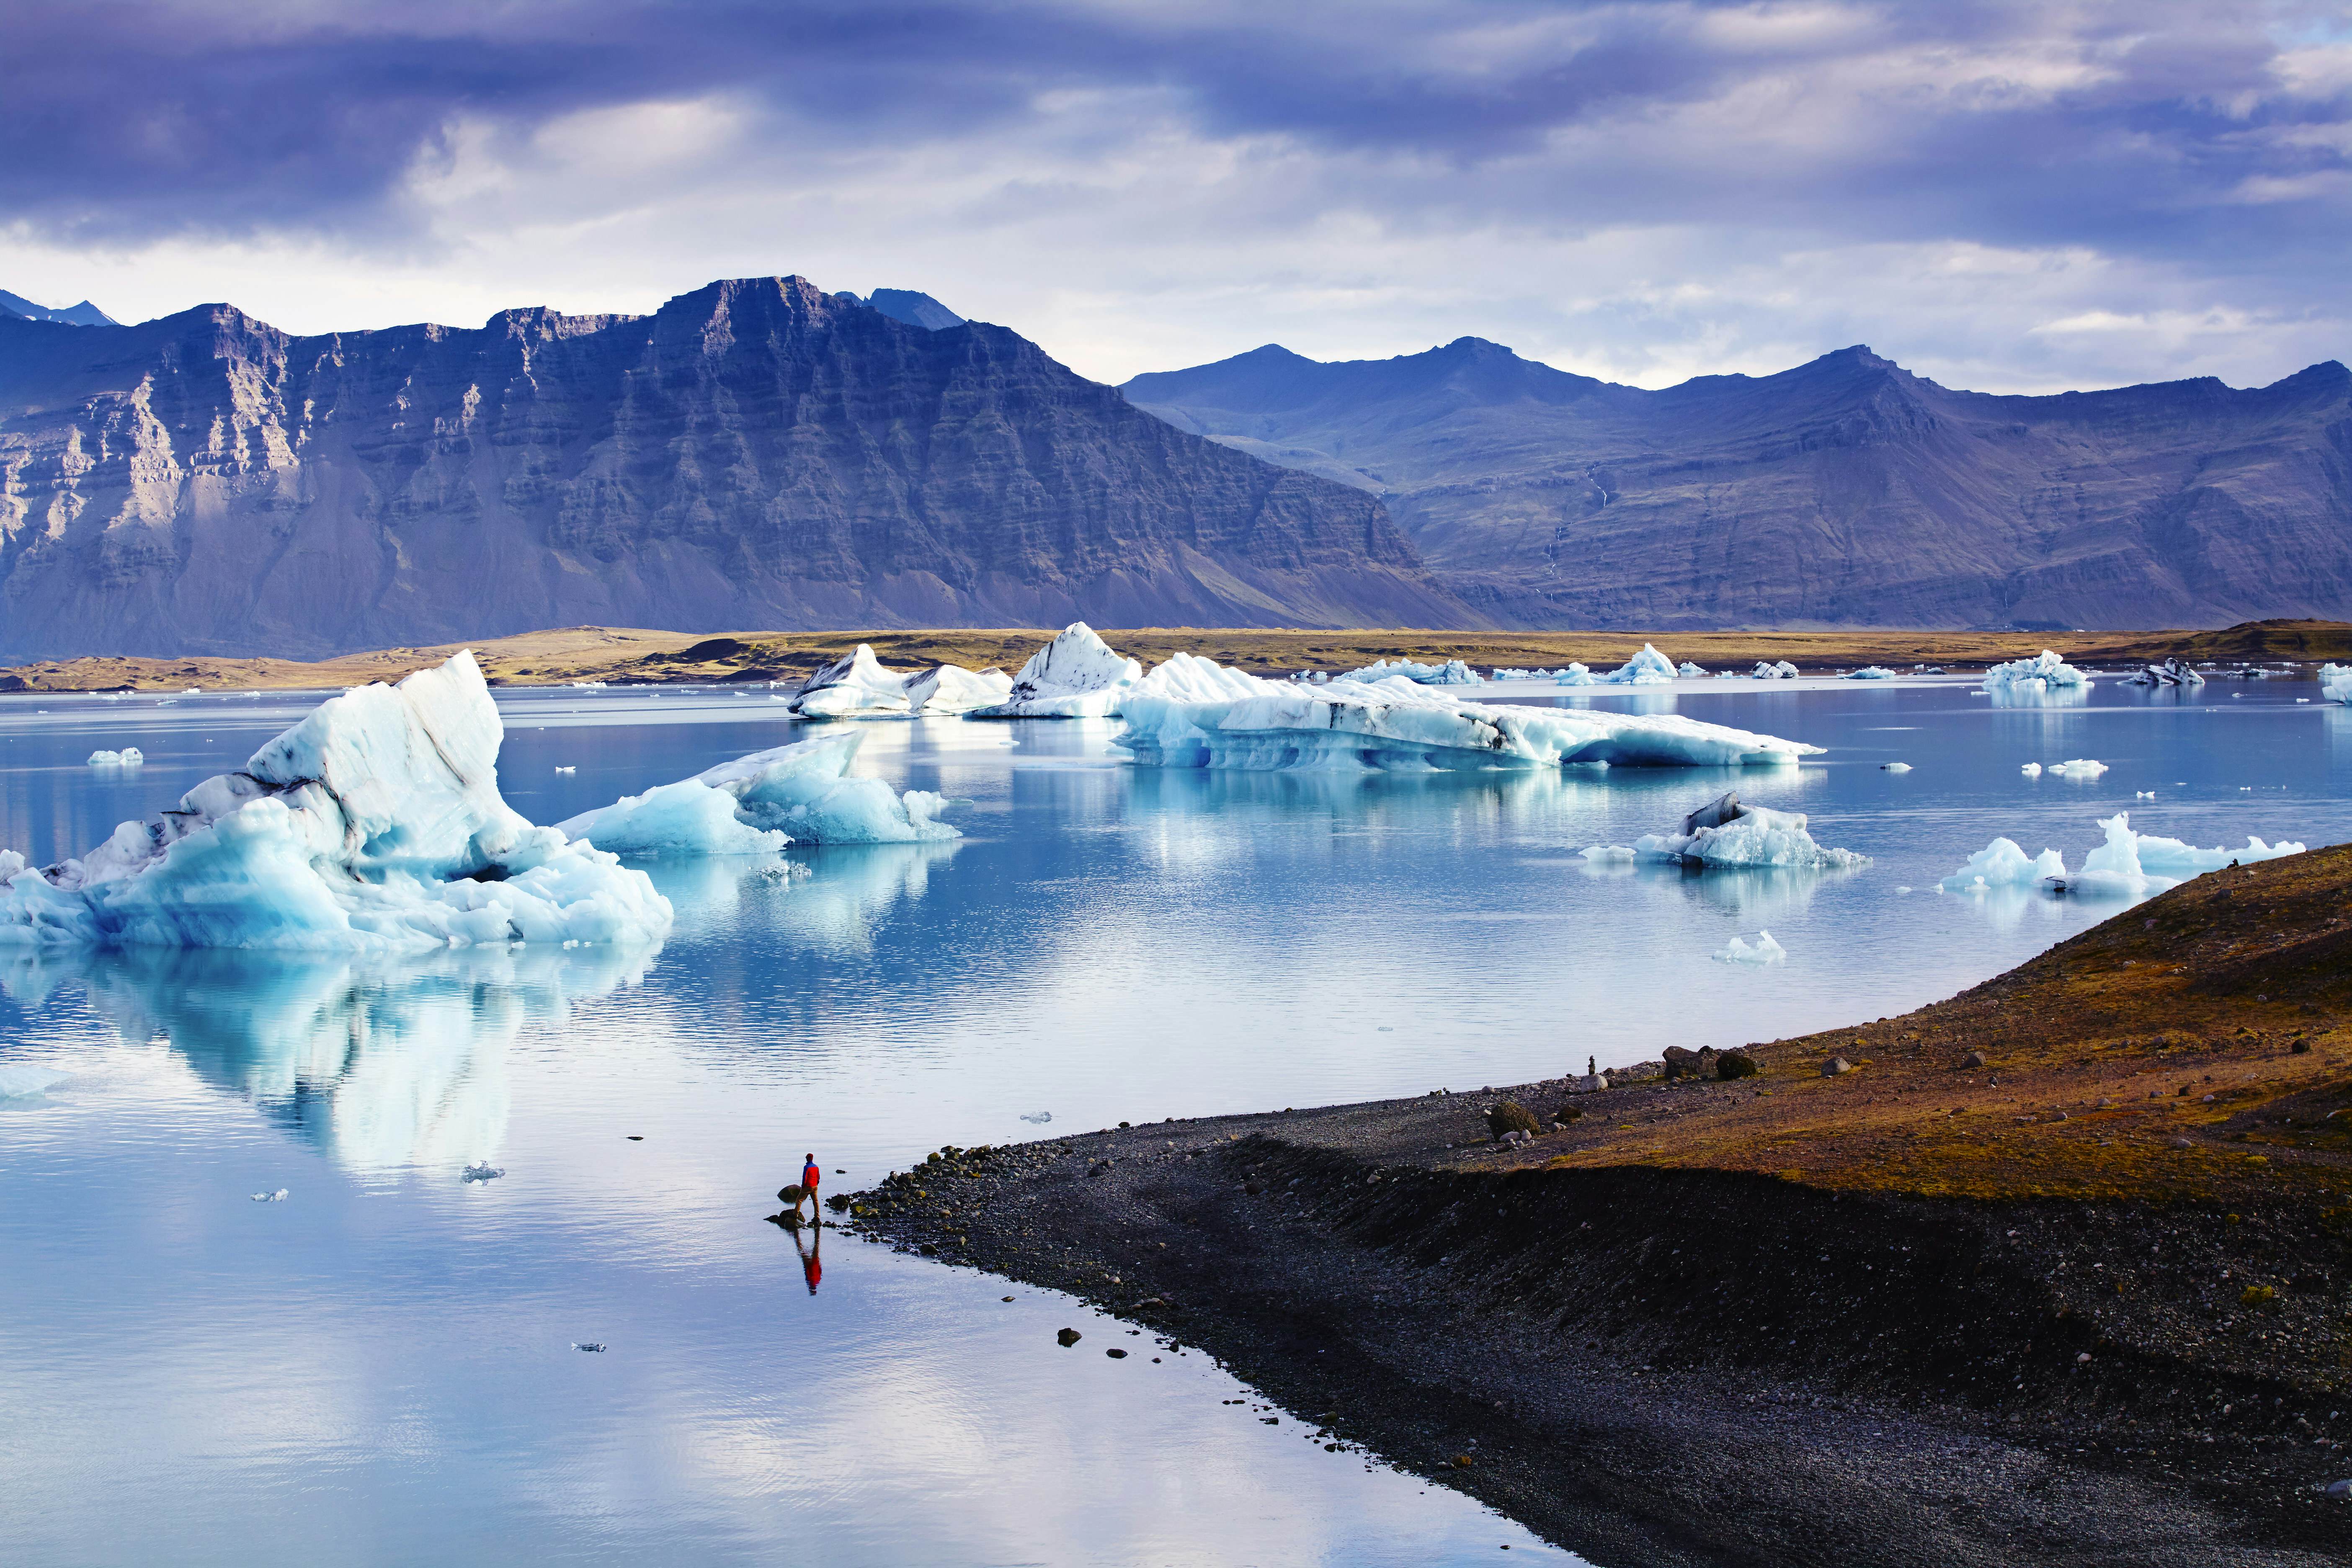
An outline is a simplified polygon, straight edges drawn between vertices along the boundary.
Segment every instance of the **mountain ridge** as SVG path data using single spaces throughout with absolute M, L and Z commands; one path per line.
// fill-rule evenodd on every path
M 1856 344 L 1767 376 L 1708 375 L 1655 391 L 1601 382 L 1529 361 L 1484 339 L 1467 338 L 1387 361 L 1315 362 L 1272 344 L 1202 366 L 1136 377 L 1121 387 L 1132 401 L 1189 430 L 1382 496 L 1440 579 L 1505 626 L 2214 626 L 2272 616 L 2343 616 L 2352 598 L 2352 373 L 2330 359 L 2263 388 L 2231 389 L 2212 377 L 2037 396 L 1948 389 Z M 2281 574 L 2276 563 L 2299 557 L 2311 571 Z
M 794 278 L 718 280 L 645 315 L 567 316 L 538 306 L 499 311 L 478 330 L 423 324 L 297 338 L 222 303 L 131 326 L 85 330 L 0 317 L 0 640 L 8 655 L 264 653 L 307 657 L 593 622 L 702 630 L 1107 622 L 1293 626 L 1473 622 L 1478 617 L 1432 581 L 1377 500 L 1175 431 L 1002 326 L 914 326 Z

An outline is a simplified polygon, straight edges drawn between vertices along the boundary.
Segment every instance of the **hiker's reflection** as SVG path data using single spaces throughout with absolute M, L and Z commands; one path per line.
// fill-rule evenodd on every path
M 796 1249 L 800 1254 L 806 1286 L 812 1297 L 816 1293 L 822 1279 L 821 1254 L 822 1223 L 804 1227 L 793 1227 L 792 1231 Z M 802 1243 L 803 1235 L 809 1238 L 805 1246 Z

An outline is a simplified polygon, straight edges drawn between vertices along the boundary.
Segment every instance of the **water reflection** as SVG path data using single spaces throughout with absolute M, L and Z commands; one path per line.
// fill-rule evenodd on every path
M 2095 688 L 2091 685 L 2067 687 L 2004 687 L 1990 692 L 1988 698 L 1991 707 L 2015 709 L 2057 709 L 2088 707 Z
M 382 1173 L 419 1166 L 453 1167 L 500 1152 L 509 1113 L 506 1050 L 525 1028 L 562 1026 L 575 1004 L 639 982 L 654 957 L 653 950 L 523 948 L 450 950 L 420 958 L 363 959 L 219 950 L 9 951 L 0 955 L 0 990 L 29 1007 L 68 986 L 78 987 L 126 1043 L 163 1038 L 204 1081 L 254 1104 L 352 1173 Z

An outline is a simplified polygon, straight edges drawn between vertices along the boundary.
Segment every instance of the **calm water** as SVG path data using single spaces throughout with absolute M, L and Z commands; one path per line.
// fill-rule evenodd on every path
M 1243 1388 L 1198 1356 L 1103 1358 L 1126 1331 L 1044 1292 L 832 1237 L 814 1291 L 793 1238 L 761 1222 L 805 1148 L 856 1186 L 932 1149 L 1135 1121 L 1494 1084 L 1892 1014 L 1997 973 L 2116 907 L 1937 896 L 1933 884 L 1998 832 L 2079 861 L 2105 814 L 2200 842 L 2352 838 L 2352 712 L 2273 681 L 2158 695 L 2102 684 L 2086 705 L 2002 710 L 1957 686 L 1772 689 L 1586 698 L 1736 723 L 1832 747 L 1802 770 L 1351 777 L 1136 772 L 1106 748 L 1116 723 L 871 725 L 861 769 L 966 799 L 960 843 L 808 851 L 806 879 L 733 860 L 653 868 L 680 918 L 658 953 L 465 952 L 393 965 L 207 954 L 0 955 L 0 1062 L 69 1074 L 46 1095 L 0 1102 L 0 1541 L 16 1563 L 808 1562 L 835 1563 L 1416 1563 L 1570 1559 L 1458 1496 L 1261 1424 Z M 313 700 L 0 698 L 0 847 L 72 854 L 245 756 Z M 508 798 L 543 822 L 793 736 L 778 702 L 711 692 L 506 694 Z M 1835 878 L 1586 868 L 1575 851 L 1658 829 L 1732 784 L 1875 860 Z M 1790 950 L 1785 968 L 1749 972 L 1708 956 L 1764 927 Z M 2022 778 L 2021 762 L 2107 761 L 2098 782 Z M 100 773 L 80 759 L 131 743 L 144 770 Z M 459 1180 L 476 1159 L 507 1170 L 487 1185 Z

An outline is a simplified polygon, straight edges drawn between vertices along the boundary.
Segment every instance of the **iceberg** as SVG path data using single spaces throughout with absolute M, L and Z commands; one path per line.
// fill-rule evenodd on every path
M 1755 943 L 1751 945 L 1736 935 L 1729 939 L 1728 945 L 1713 955 L 1718 961 L 1757 966 L 1783 963 L 1787 957 L 1786 950 L 1766 931 L 1759 931 Z
M 473 655 L 463 651 L 393 686 L 373 682 L 330 700 L 251 756 L 243 770 L 203 781 L 152 823 L 127 822 L 83 858 L 12 875 L 0 900 L 0 941 L 204 947 L 397 950 L 518 942 L 648 942 L 667 931 L 674 913 L 643 873 L 620 867 L 616 858 L 530 824 L 500 798 L 494 769 L 504 730 Z
M 1679 666 L 1678 672 L 1679 676 L 1685 679 L 1705 679 L 1709 674 L 1706 670 L 1691 661 L 1685 661 Z
M 693 776 L 567 819 L 555 829 L 568 839 L 615 854 L 670 856 L 767 855 L 798 840 L 829 844 L 879 844 L 961 837 L 960 830 L 936 818 L 951 803 L 930 791 L 895 792 L 883 779 L 849 776 L 847 771 L 865 736 L 851 730 L 742 756 Z
M 1632 864 L 1639 858 L 1631 847 L 1616 846 L 1591 846 L 1581 851 L 1581 858 L 1592 865 Z
M 908 716 L 911 710 L 905 674 L 883 668 L 868 645 L 859 644 L 850 654 L 818 669 L 803 683 L 792 700 L 791 710 L 805 718 L 894 718 Z
M 2109 770 L 2109 765 L 2096 760 L 2077 759 L 2052 764 L 2048 772 L 2059 776 L 2077 779 L 2095 780 Z
M 942 665 L 908 679 L 903 689 L 908 707 L 916 715 L 961 715 L 1003 701 L 1011 691 L 1013 679 L 994 667 L 975 672 L 953 665 Z
M 1685 817 L 1680 833 L 1642 836 L 1632 847 L 1635 858 L 1643 861 L 1677 863 L 1696 868 L 1771 868 L 1810 869 L 1844 869 L 1866 864 L 1869 858 L 1849 850 L 1821 846 L 1810 836 L 1807 816 L 1743 804 L 1733 791 Z
M 1439 667 L 1406 658 L 1392 661 L 1383 659 L 1363 668 L 1333 678 L 1339 679 L 1370 682 L 1391 678 L 1402 678 L 1423 685 L 1479 685 L 1479 679 L 1462 659 L 1452 659 Z
M 1880 680 L 1895 679 L 1895 672 L 1882 667 L 1870 666 L 1847 672 L 1842 679 L 1858 680 Z
M 2204 685 L 2205 678 L 2190 666 L 2176 657 L 2167 658 L 2160 663 L 2146 665 L 2142 670 L 2125 678 L 2124 684 L 2155 687 L 2189 687 Z
M 2092 684 L 2084 672 L 2069 664 L 2056 652 L 2045 649 L 2034 658 L 1997 664 L 1987 670 L 1981 689 L 1989 693 L 2031 695 L 2062 689 L 2086 688 Z
M 1592 675 L 1586 665 L 1580 662 L 1571 662 L 1558 673 L 1554 679 L 1557 685 L 1568 687 L 1586 687 L 1600 684 L 1600 679 Z
M 1671 683 L 1676 677 L 1676 665 L 1652 645 L 1645 643 L 1641 650 L 1631 658 L 1617 670 L 1601 678 L 1601 682 L 1610 684 L 1642 685 Z
M 1393 676 L 1372 684 L 1338 679 L 1320 688 L 1261 679 L 1196 659 L 1181 677 L 1190 690 L 1214 681 L 1218 696 L 1197 698 L 1175 695 L 1176 676 L 1157 690 L 1149 680 L 1127 690 L 1122 711 L 1128 724 L 1116 742 L 1140 766 L 1423 772 L 1580 764 L 1731 766 L 1790 764 L 1819 748 L 1674 715 L 1624 714 L 1473 702 Z
M 2028 858 L 2017 842 L 2006 837 L 1996 837 L 1985 849 L 1975 852 L 1958 870 L 1940 880 L 1938 887 L 1945 891 L 1983 891 L 1997 888 L 2035 885 L 2064 873 L 2063 859 L 2059 851 L 2045 848 L 2039 857 Z
M 1800 672 L 1794 665 L 1786 660 L 1775 662 L 1759 661 L 1754 668 L 1751 678 L 1760 679 L 1779 679 L 1798 678 Z
M 2328 663 L 2322 666 L 2318 673 L 2321 694 L 2327 700 L 2352 704 L 2352 668 Z
M 2140 898 L 2168 889 L 2191 878 L 2234 864 L 2248 865 L 2305 852 L 2306 845 L 2286 840 L 2273 845 L 2252 836 L 2243 848 L 2200 848 L 2176 838 L 2135 833 L 2129 826 L 2127 812 L 2099 821 L 2105 840 L 2086 854 L 2081 872 L 2067 873 L 2061 852 L 2047 848 L 2030 861 L 2013 840 L 2000 837 L 1938 885 L 1947 891 L 1981 891 L 1991 888 L 2038 885 L 2072 895 Z
M 1024 664 L 1003 701 L 973 710 L 971 716 L 986 718 L 1079 718 L 1117 716 L 1124 695 L 1143 679 L 1139 662 L 1116 654 L 1085 622 L 1074 622 Z
M 1179 651 L 1152 669 L 1137 686 L 1135 694 L 1164 698 L 1178 701 L 1211 701 L 1254 697 L 1265 689 L 1281 689 L 1276 684 L 1220 665 L 1208 658 Z
M 2039 778 L 2045 771 L 2040 763 L 2030 762 L 2021 765 L 2021 773 L 2027 778 Z
M 131 747 L 118 751 L 101 749 L 93 751 L 87 760 L 87 766 L 139 766 L 143 764 L 143 754 L 137 747 Z

